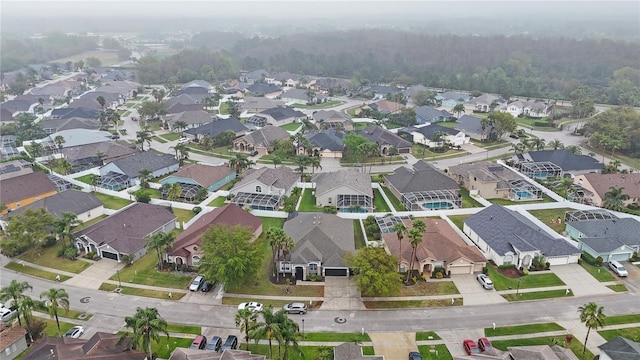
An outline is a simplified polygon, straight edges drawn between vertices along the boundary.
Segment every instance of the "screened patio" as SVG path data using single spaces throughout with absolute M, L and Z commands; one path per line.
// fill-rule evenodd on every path
M 186 202 L 193 203 L 197 202 L 197 197 L 198 193 L 203 187 L 196 184 L 178 183 L 180 187 L 180 192 L 179 199 L 180 199 Z M 162 186 L 162 198 L 166 200 L 168 198 L 170 191 L 170 186 Z
M 510 192 L 510 196 L 512 200 L 517 201 L 538 200 L 542 198 L 542 192 L 539 188 L 532 184 L 522 179 L 509 181 Z
M 342 212 L 371 212 L 373 207 L 373 199 L 371 196 L 363 195 L 338 195 L 337 198 L 336 208 Z M 359 210 L 354 210 L 357 208 Z
M 574 221 L 601 220 L 614 219 L 618 219 L 614 214 L 604 209 L 595 209 L 593 210 L 578 210 L 567 212 L 565 214 L 565 222 Z
M 278 195 L 273 195 L 253 193 L 248 193 L 240 192 L 230 201 L 242 207 L 246 206 L 257 210 L 263 210 L 274 211 L 279 209 L 282 197 Z
M 522 174 L 530 178 L 535 179 L 546 179 L 552 177 L 561 177 L 563 172 L 562 168 L 555 164 L 550 162 L 520 162 L 516 166 Z
M 101 177 L 101 178 L 97 186 L 107 189 L 111 190 L 118 191 L 129 186 L 129 178 L 127 175 L 121 174 L 114 172 L 110 172 Z
M 64 191 L 72 188 L 72 184 L 68 181 L 55 175 L 49 173 L 48 177 L 50 180 L 55 186 L 58 192 Z
M 405 207 L 409 211 L 416 211 L 461 208 L 461 198 L 454 192 L 447 190 L 435 190 L 431 191 L 424 191 L 407 193 L 403 194 L 401 200 Z
M 399 216 L 392 215 L 383 217 L 376 218 L 376 222 L 378 225 L 382 233 L 390 233 L 395 232 L 394 228 L 395 224 L 399 223 L 403 223 L 403 220 L 407 220 L 410 219 L 409 216 Z

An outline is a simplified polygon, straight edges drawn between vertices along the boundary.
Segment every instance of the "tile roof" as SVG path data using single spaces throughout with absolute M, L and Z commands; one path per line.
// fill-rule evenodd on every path
M 369 140 L 380 145 L 387 145 L 396 147 L 397 149 L 406 148 L 412 148 L 412 143 L 385 129 L 377 125 L 373 125 L 357 133 L 363 136 Z
M 52 359 L 52 351 L 55 359 L 74 360 L 141 360 L 146 359 L 146 353 L 141 351 L 133 350 L 128 350 L 129 337 L 123 337 L 119 334 L 113 334 L 102 332 L 97 332 L 89 339 L 74 339 L 67 337 L 56 337 L 48 336 L 33 345 L 29 351 L 22 359 L 25 360 L 45 360 Z
M 145 151 L 138 153 L 120 159 L 114 160 L 112 163 L 116 165 L 122 172 L 130 178 L 137 178 L 140 170 L 147 169 L 153 172 L 179 163 L 173 154 L 159 154 L 154 151 Z
M 602 351 L 606 353 L 611 360 L 636 360 L 640 359 L 640 343 L 631 340 L 623 337 L 619 336 L 597 347 Z
M 58 218 L 63 218 L 63 212 L 71 212 L 77 215 L 97 208 L 103 205 L 92 193 L 88 193 L 77 190 L 70 189 L 70 190 L 63 191 L 30 204 L 19 208 L 4 216 L 6 217 L 18 215 L 27 209 L 36 209 L 43 208 L 50 214 Z
M 8 327 L 8 325 L 4 323 L 0 323 L 0 351 L 3 351 L 4 349 L 9 347 L 17 341 L 22 338 L 24 338 L 27 332 L 25 327 L 20 326 L 16 326 Z
M 521 251 L 531 251 L 538 250 L 547 256 L 563 256 L 581 253 L 578 249 L 568 243 L 563 239 L 553 238 L 524 216 L 515 211 L 510 210 L 499 205 L 494 204 L 465 219 L 464 222 L 499 255 L 503 255 L 508 252 L 517 249 Z
M 605 198 L 605 194 L 608 192 L 610 187 L 624 188 L 623 193 L 627 195 L 631 198 L 640 198 L 640 173 L 620 174 L 619 173 L 611 174 L 585 173 L 587 174 L 582 175 L 591 185 L 597 194 L 603 199 Z
M 601 219 L 593 220 L 571 221 L 566 223 L 585 235 L 579 240 L 599 252 L 609 252 L 624 245 L 636 247 L 640 245 L 640 222 L 632 218 L 622 218 L 618 219 Z
M 446 190 L 458 190 L 459 186 L 455 181 L 434 167 L 429 165 L 425 168 L 420 169 L 420 164 L 417 169 L 410 169 L 405 167 L 401 167 L 395 170 L 393 174 L 384 175 L 385 180 L 389 183 L 402 194 L 407 193 L 423 191 Z
M 604 168 L 604 165 L 594 158 L 587 155 L 576 155 L 565 149 L 561 149 L 557 150 L 550 150 L 532 151 L 522 154 L 522 157 L 525 161 L 544 162 L 548 161 L 561 167 L 563 171 L 582 170 L 600 170 Z
M 371 107 L 381 112 L 392 113 L 398 112 L 399 111 L 405 108 L 405 105 L 404 105 L 400 103 L 394 102 L 384 99 L 383 99 L 368 105 Z
M 0 180 L 0 202 L 4 204 L 12 203 L 34 197 L 42 196 L 56 190 L 55 186 L 44 172 L 40 171 L 7 179 Z
M 449 174 L 453 174 L 461 176 L 466 179 L 473 177 L 483 182 L 497 182 L 497 189 L 505 189 L 509 188 L 509 181 L 513 180 L 524 179 L 524 177 L 509 169 L 498 164 L 484 161 L 473 163 L 456 165 L 449 167 Z
M 246 211 L 236 204 L 227 204 L 227 205 L 217 208 L 201 216 L 176 238 L 170 251 L 171 256 L 186 256 L 188 251 L 184 248 L 201 243 L 200 239 L 203 234 L 205 234 L 210 227 L 220 225 L 224 225 L 231 227 L 238 225 L 249 228 L 253 233 L 262 226 L 262 220 Z
M 265 360 L 265 355 L 252 354 L 251 352 L 242 350 L 225 350 L 224 352 L 220 353 L 212 351 L 203 351 L 198 349 L 176 348 L 168 360 Z
M 178 180 L 178 178 L 192 179 L 202 187 L 207 188 L 234 172 L 234 170 L 228 166 L 213 166 L 193 163 L 185 165 L 179 170 L 161 181 L 161 183 L 168 183 L 168 179 Z M 175 182 L 173 181 L 169 183 Z
M 245 132 L 249 130 L 242 122 L 236 118 L 231 117 L 224 119 L 216 118 L 212 121 L 195 128 L 188 129 L 184 132 L 189 134 L 196 135 L 208 135 L 213 138 L 220 134 L 226 131 L 232 131 L 237 134 Z
M 353 189 L 358 194 L 366 195 L 372 197 L 373 195 L 373 191 L 371 185 L 371 179 L 369 174 L 350 170 L 341 170 L 333 172 L 325 172 L 314 174 L 312 181 L 316 184 L 315 191 L 317 195 L 321 195 L 341 186 L 347 186 Z
M 278 188 L 288 190 L 295 186 L 295 185 L 300 178 L 300 175 L 296 173 L 291 169 L 287 167 L 282 166 L 277 168 L 271 168 L 265 167 L 257 169 L 250 169 L 245 172 L 242 178 L 233 188 L 238 188 L 246 184 L 256 180 L 264 184 Z
M 131 254 L 143 248 L 146 243 L 144 237 L 152 233 L 160 228 L 164 225 L 176 219 L 170 208 L 162 206 L 143 203 L 136 203 L 110 216 L 79 231 L 72 233 L 77 238 L 84 235 L 98 244 L 107 244 L 121 253 L 126 254 Z
M 326 149 L 333 151 L 342 151 L 344 148 L 343 140 L 345 136 L 344 132 L 333 130 L 335 129 L 329 129 L 327 130 L 313 130 L 305 132 L 303 136 L 311 143 L 313 147 L 319 148 L 322 150 Z
M 257 147 L 268 147 L 276 140 L 284 139 L 290 137 L 289 132 L 279 127 L 268 125 L 261 128 L 243 136 L 241 139 L 246 139 L 250 143 Z

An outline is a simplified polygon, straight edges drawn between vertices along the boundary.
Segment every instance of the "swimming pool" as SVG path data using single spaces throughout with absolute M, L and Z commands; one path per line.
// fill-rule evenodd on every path
M 449 202 L 443 202 L 436 202 L 426 203 L 422 204 L 422 207 L 428 209 L 432 210 L 435 209 L 452 209 L 453 205 Z
M 516 196 L 520 199 L 529 199 L 533 197 L 532 194 L 529 193 L 524 191 L 516 191 Z

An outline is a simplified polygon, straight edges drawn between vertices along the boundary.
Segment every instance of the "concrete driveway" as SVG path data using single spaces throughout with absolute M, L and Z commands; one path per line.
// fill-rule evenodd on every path
M 469 274 L 467 275 L 454 275 L 450 278 L 455 284 L 463 298 L 463 303 L 465 306 L 470 305 L 481 305 L 490 304 L 507 303 L 506 299 L 505 299 L 494 290 L 485 290 L 476 279 L 476 274 Z
M 381 333 L 375 332 L 377 333 L 369 333 L 374 348 L 375 354 L 379 356 L 383 355 L 385 360 L 406 360 L 410 351 L 419 351 L 415 341 L 415 333 L 411 332 L 401 332 Z
M 104 258 L 99 261 L 92 262 L 93 264 L 77 275 L 65 282 L 66 285 L 81 287 L 91 289 L 98 289 L 102 283 L 107 280 L 119 270 L 123 268 L 125 264 L 112 260 Z M 85 260 L 79 259 L 75 261 L 83 261 Z
M 600 282 L 592 276 L 578 264 L 568 264 L 566 265 L 551 266 L 551 271 L 559 277 L 573 292 L 574 296 L 578 297 L 581 296 L 587 296 L 607 294 L 613 293 L 613 290 L 607 288 L 605 284 Z M 609 271 L 603 268 L 602 271 Z
M 355 282 L 347 277 L 333 276 L 325 276 L 324 296 L 324 300 L 320 310 L 364 310 L 365 308 Z

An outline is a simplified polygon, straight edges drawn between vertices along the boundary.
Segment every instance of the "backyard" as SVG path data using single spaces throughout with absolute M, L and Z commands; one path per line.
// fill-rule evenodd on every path
M 570 208 L 554 208 L 556 209 L 532 210 L 527 211 L 535 217 L 555 231 L 561 234 L 565 231 L 565 226 L 564 221 L 566 212 L 575 210 Z M 560 219 L 560 221 L 557 220 Z
M 313 190 L 311 189 L 304 189 L 298 210 L 298 211 L 303 212 L 322 212 L 322 208 L 316 207 L 316 197 L 312 194 Z
M 374 197 L 374 211 L 377 212 L 391 212 L 391 210 L 389 206 L 382 195 L 381 194 L 379 189 L 373 189 Z
M 387 196 L 388 200 L 389 200 L 396 211 L 404 211 L 405 209 L 404 205 L 400 202 L 396 196 L 391 192 L 391 190 L 386 187 L 382 186 L 382 190 L 384 191 Z
M 284 125 L 283 125 L 279 127 L 287 131 L 294 131 L 303 126 L 303 124 L 295 122 Z
M 118 210 L 132 203 L 132 201 L 125 199 L 104 194 L 96 192 L 92 192 L 103 204 L 105 208 L 111 209 Z
M 216 207 L 220 207 L 225 205 L 226 197 L 222 196 L 219 196 L 211 201 L 211 202 L 207 204 L 207 206 Z

